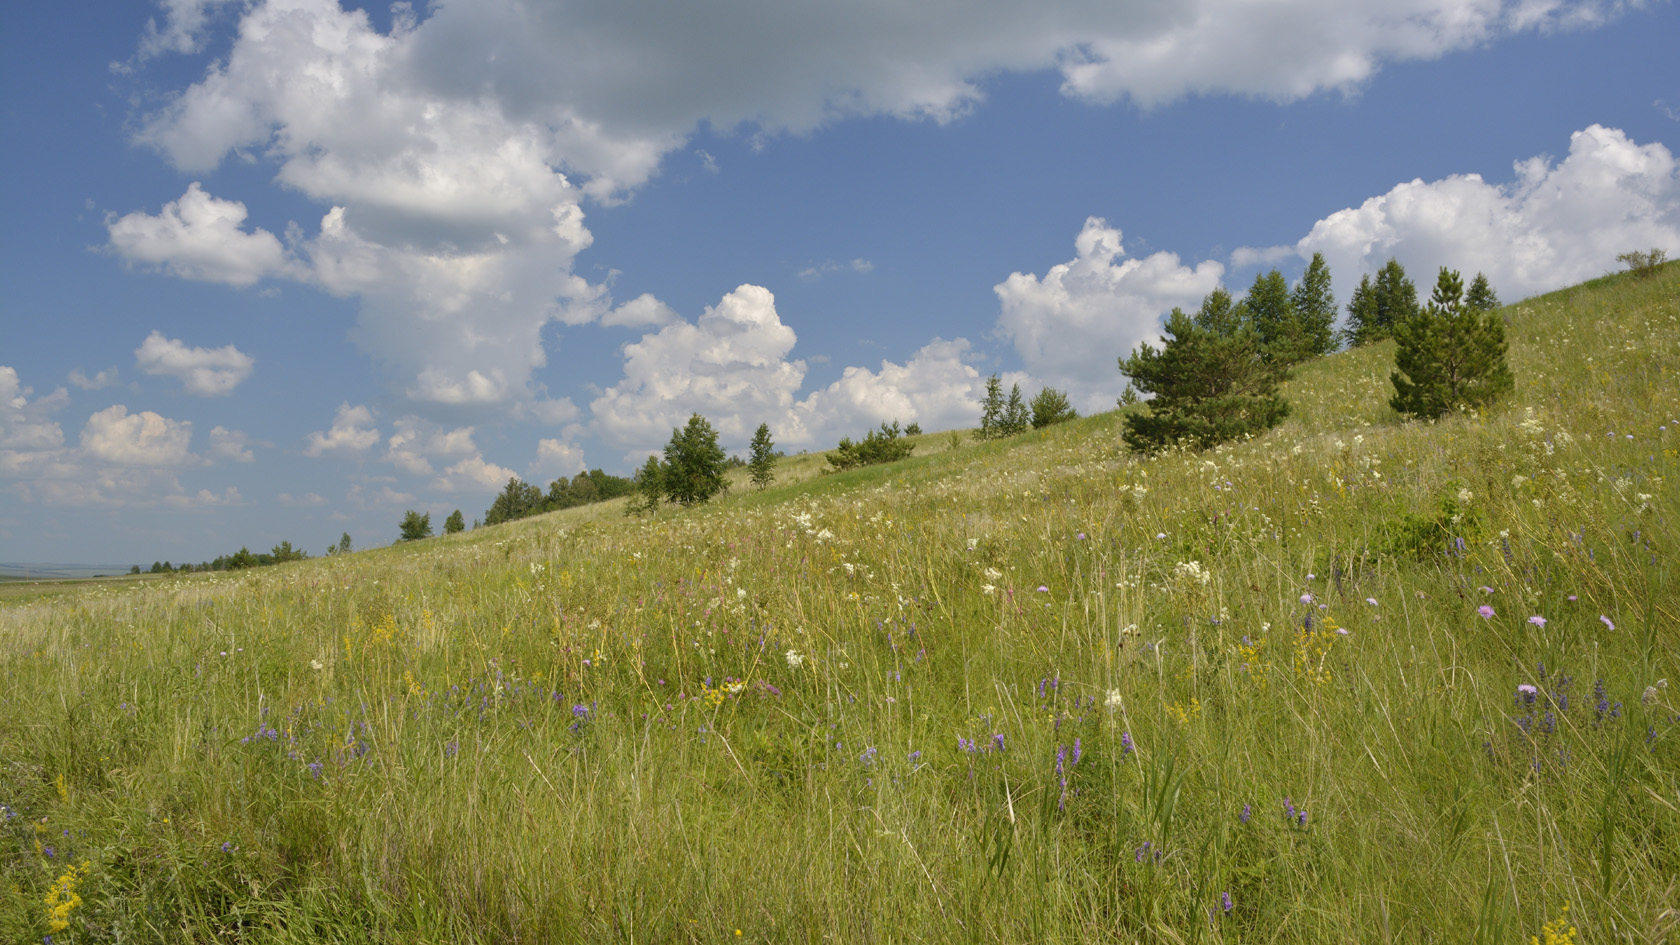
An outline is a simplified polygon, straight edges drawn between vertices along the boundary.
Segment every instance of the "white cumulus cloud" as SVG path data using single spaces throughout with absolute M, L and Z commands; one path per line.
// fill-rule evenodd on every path
M 410 414 L 393 422 L 393 431 L 387 442 L 387 450 L 383 459 L 409 475 L 430 475 L 435 471 L 429 460 L 477 455 L 478 449 L 473 440 L 473 426 L 448 429 Z
M 526 471 L 534 482 L 547 482 L 562 476 L 571 476 L 583 471 L 585 467 L 583 451 L 573 443 L 553 438 L 539 438 L 536 457 Z
M 149 410 L 129 415 L 125 406 L 118 404 L 93 414 L 83 428 L 80 438 L 82 449 L 93 458 L 116 466 L 174 467 L 184 465 L 190 460 L 191 421 L 172 420 Z
M 324 432 L 317 431 L 309 433 L 306 438 L 305 456 L 317 458 L 329 452 L 356 454 L 362 453 L 374 446 L 380 440 L 380 435 L 373 425 L 372 411 L 364 405 L 351 406 L 346 402 L 340 405 L 330 428 Z
M 137 366 L 147 374 L 171 376 L 181 381 L 188 392 L 202 396 L 220 396 L 229 394 L 250 375 L 255 363 L 255 359 L 230 344 L 216 349 L 191 347 L 179 340 L 166 338 L 161 332 L 153 331 L 135 351 Z
M 204 191 L 195 181 L 178 200 L 167 203 L 156 216 L 136 211 L 106 223 L 111 249 L 127 260 L 161 268 L 181 278 L 247 287 L 265 276 L 284 273 L 288 266 L 284 249 L 274 234 L 259 228 L 247 233 L 243 227 L 248 211 L 242 202 L 217 199 Z
M 931 429 L 970 425 L 976 416 L 983 380 L 970 362 L 970 344 L 964 339 L 931 341 L 902 365 L 885 359 L 878 370 L 849 366 L 835 382 L 799 397 L 806 372 L 806 361 L 788 358 L 797 339 L 792 328 L 782 322 L 768 289 L 743 284 L 707 310 L 695 324 L 680 321 L 625 347 L 624 378 L 592 402 L 593 426 L 607 444 L 623 448 L 631 461 L 659 449 L 693 412 L 703 414 L 718 432 L 725 448 L 743 449 L 759 423 L 768 423 L 777 442 L 785 446 L 827 445 L 844 436 L 860 436 L 882 421 L 918 422 Z
M 211 429 L 208 456 L 214 459 L 222 459 L 243 463 L 254 462 L 255 457 L 248 445 L 249 437 L 244 432 L 230 430 L 218 425 Z
M 33 389 L 22 384 L 14 367 L 0 365 L 0 451 L 36 451 L 57 449 L 63 445 L 64 439 L 61 426 L 49 417 L 68 403 L 68 391 L 59 387 L 53 394 L 31 400 Z
M 707 417 L 726 442 L 744 442 L 763 417 L 789 413 L 805 373 L 805 362 L 785 359 L 796 341 L 794 330 L 781 322 L 769 289 L 743 284 L 705 312 L 696 323 L 677 322 L 626 346 L 624 378 L 592 401 L 591 406 L 598 428 L 609 443 L 629 449 L 650 448 L 667 440 L 672 429 L 683 425 L 695 411 Z
M 1158 252 L 1142 259 L 1126 258 L 1119 229 L 1091 216 L 1075 239 L 1076 258 L 1051 267 L 1042 278 L 1017 272 L 994 288 L 1002 307 L 995 331 L 1014 346 L 1030 375 L 1068 393 L 1077 406 L 1086 410 L 1109 408 L 1126 385 L 1116 363 L 1141 343 L 1159 338 L 1161 318 L 1175 306 L 1193 308 L 1218 285 L 1225 268 L 1217 262 L 1203 261 L 1192 268 L 1183 264 L 1175 253 Z
M 1426 295 L 1438 266 L 1486 274 L 1501 298 L 1511 301 L 1617 270 L 1617 253 L 1654 247 L 1680 252 L 1680 163 L 1662 143 L 1637 144 L 1620 130 L 1594 125 L 1571 135 L 1568 156 L 1556 163 L 1539 156 L 1516 162 L 1514 181 L 1493 185 L 1472 173 L 1429 182 L 1414 180 L 1319 220 L 1294 248 L 1304 259 L 1322 251 L 1339 279 L 1337 290 L 1345 297 L 1357 282 L 1357 273 L 1376 271 L 1390 256 L 1399 259 Z
M 79 368 L 70 371 L 68 377 L 71 384 L 83 390 L 98 390 L 115 384 L 118 376 L 118 369 L 113 366 L 90 377 Z
M 497 492 L 505 486 L 507 480 L 516 476 L 512 470 L 486 461 L 480 456 L 475 454 L 453 464 L 431 483 L 431 489 L 446 492 Z

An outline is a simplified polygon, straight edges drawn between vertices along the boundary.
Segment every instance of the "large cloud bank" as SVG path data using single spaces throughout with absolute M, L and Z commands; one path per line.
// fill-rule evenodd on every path
M 1057 70 L 1067 96 L 1095 103 L 1129 100 L 1148 107 L 1192 93 L 1227 93 L 1285 99 L 1361 83 L 1387 62 L 1433 57 L 1517 32 L 1596 23 L 1619 12 L 1620 3 L 1480 0 L 1291 0 L 1261 5 L 1231 0 L 1118 4 L 1103 0 L 800 4 L 755 0 L 706 4 L 460 0 L 434 6 L 423 22 L 400 3 L 387 30 L 333 0 L 167 0 L 141 40 L 136 65 L 159 55 L 204 51 L 224 17 L 237 17 L 235 34 L 199 80 L 140 121 L 137 139 L 186 173 L 204 173 L 232 159 L 269 162 L 281 184 L 320 204 L 323 216 L 313 229 L 251 226 L 238 195 L 211 195 L 196 183 L 154 212 L 134 211 L 109 222 L 109 249 L 128 260 L 184 278 L 243 287 L 271 278 L 298 279 L 362 303 L 354 340 L 388 367 L 394 386 L 417 405 L 526 411 L 537 418 L 569 416 L 571 404 L 548 402 L 530 378 L 548 360 L 540 332 L 545 323 L 674 326 L 675 315 L 650 296 L 615 307 L 606 289 L 573 273 L 573 258 L 592 241 L 581 204 L 588 196 L 610 202 L 649 179 L 701 124 L 774 134 L 867 114 L 942 121 L 979 105 L 982 78 L 1000 71 Z

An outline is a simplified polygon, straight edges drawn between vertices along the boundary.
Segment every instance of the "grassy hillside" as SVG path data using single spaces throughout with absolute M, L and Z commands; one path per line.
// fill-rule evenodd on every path
M 247 572 L 95 586 L 78 595 L 0 607 L 0 941 L 318 942 L 1136 942 L 1553 941 L 1593 942 L 1663 942 L 1680 924 L 1680 266 L 1651 281 L 1612 277 L 1506 308 L 1517 395 L 1494 413 L 1403 425 L 1387 407 L 1391 346 L 1347 352 L 1304 367 L 1287 389 L 1296 415 L 1266 437 L 1210 452 L 1143 460 L 1120 449 L 1116 413 L 993 444 L 929 433 L 905 463 L 819 477 L 820 455 L 785 463 L 783 484 L 694 510 L 626 520 L 613 502 L 418 544 Z

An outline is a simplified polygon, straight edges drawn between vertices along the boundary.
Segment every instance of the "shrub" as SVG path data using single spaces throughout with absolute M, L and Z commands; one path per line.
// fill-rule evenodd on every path
M 1069 402 L 1066 394 L 1054 388 L 1045 387 L 1030 401 L 1032 429 L 1040 429 L 1049 425 L 1076 418 L 1078 414 Z
M 842 438 L 836 450 L 827 454 L 827 461 L 838 470 L 895 461 L 908 457 L 914 450 L 914 445 L 900 439 L 901 431 L 896 420 L 890 425 L 882 423 L 878 431 L 870 431 L 862 441 L 854 442 L 848 438 Z
M 1666 259 L 1666 251 L 1658 248 L 1653 248 L 1647 252 L 1633 251 L 1621 253 L 1616 257 L 1618 261 L 1624 263 L 1635 276 L 1642 278 L 1653 276 L 1664 263 Z

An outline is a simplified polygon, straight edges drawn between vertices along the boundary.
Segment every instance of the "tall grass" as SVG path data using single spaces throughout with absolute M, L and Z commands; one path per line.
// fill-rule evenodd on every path
M 781 484 L 697 509 L 627 520 L 613 502 L 422 543 L 248 572 L 118 584 L 0 608 L 0 939 L 7 941 L 496 942 L 834 941 L 1115 942 L 1527 941 L 1564 913 L 1585 942 L 1658 942 L 1675 932 L 1680 884 L 1680 587 L 1675 494 L 1680 453 L 1680 268 L 1649 280 L 1607 279 L 1508 307 L 1516 398 L 1491 413 L 1403 425 L 1386 406 L 1392 349 L 1378 345 L 1307 364 L 1287 389 L 1296 417 L 1264 437 L 1210 452 L 1141 459 L 1118 447 L 1119 414 L 1100 415 L 993 444 L 929 435 L 909 462 L 822 476 L 818 454 L 785 464 Z

